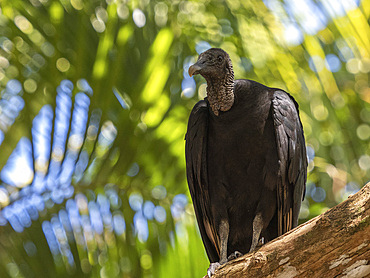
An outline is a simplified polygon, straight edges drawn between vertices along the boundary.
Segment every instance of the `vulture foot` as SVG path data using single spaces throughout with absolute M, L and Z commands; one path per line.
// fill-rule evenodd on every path
M 251 253 L 255 251 L 261 247 L 265 244 L 265 240 L 264 237 L 261 237 L 256 245 L 256 247 L 252 249 L 252 247 L 248 253 Z
M 208 277 L 211 278 L 211 277 L 215 272 L 221 265 L 221 264 L 217 262 L 215 263 L 211 263 L 207 271 Z
M 240 253 L 242 252 L 236 251 L 232 253 L 231 253 L 228 258 L 228 261 L 230 261 L 242 256 L 244 254 Z
M 264 237 L 261 237 L 259 240 L 259 241 L 256 247 L 258 248 L 265 244 L 265 240 Z

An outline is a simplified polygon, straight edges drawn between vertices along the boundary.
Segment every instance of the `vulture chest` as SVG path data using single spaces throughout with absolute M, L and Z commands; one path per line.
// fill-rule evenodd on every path
M 265 186 L 264 179 L 267 171 L 277 171 L 278 165 L 277 152 L 273 121 L 271 114 L 271 94 L 268 90 L 260 91 L 251 90 L 247 91 L 235 92 L 235 103 L 231 109 L 216 116 L 210 111 L 208 130 L 207 166 L 210 190 L 211 203 L 218 209 L 214 219 L 226 217 L 230 220 L 230 226 L 239 225 L 241 219 L 246 227 L 251 227 L 255 211 Z

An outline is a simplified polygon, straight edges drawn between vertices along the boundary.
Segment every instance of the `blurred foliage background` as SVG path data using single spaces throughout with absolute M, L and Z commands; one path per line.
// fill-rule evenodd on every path
M 197 229 L 185 179 L 184 138 L 188 116 L 193 105 L 205 95 L 205 81 L 200 77 L 190 78 L 186 71 L 198 54 L 210 47 L 222 47 L 232 58 L 236 78 L 249 78 L 290 92 L 299 103 L 308 148 L 309 172 L 306 197 L 301 210 L 300 221 L 304 222 L 342 201 L 363 186 L 370 179 L 370 90 L 369 86 L 370 56 L 369 1 L 335 0 L 196 1 L 102 0 L 2 0 L 0 6 L 0 277 L 200 277 L 205 274 L 208 263 Z

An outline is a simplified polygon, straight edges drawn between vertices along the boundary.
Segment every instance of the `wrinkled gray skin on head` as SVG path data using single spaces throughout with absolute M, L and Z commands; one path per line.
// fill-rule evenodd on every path
M 207 97 L 214 114 L 218 116 L 220 111 L 228 111 L 232 106 L 234 102 L 234 94 L 233 90 L 234 86 L 234 74 L 231 60 L 228 54 L 221 49 L 216 48 L 212 48 L 200 54 L 197 62 L 189 68 L 189 75 L 192 76 L 198 74 L 202 75 L 207 80 Z

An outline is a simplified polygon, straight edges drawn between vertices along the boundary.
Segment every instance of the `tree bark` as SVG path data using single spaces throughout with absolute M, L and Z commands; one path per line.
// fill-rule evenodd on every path
M 229 262 L 218 269 L 212 277 L 244 277 L 263 278 L 322 277 L 326 278 L 335 277 L 345 277 L 350 278 L 370 277 L 370 201 L 370 182 L 361 189 L 361 190 L 333 208 L 266 244 L 256 251 Z

